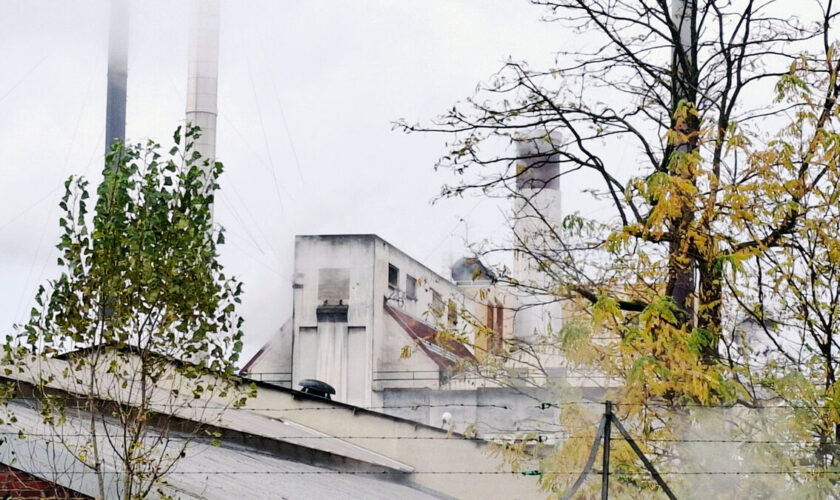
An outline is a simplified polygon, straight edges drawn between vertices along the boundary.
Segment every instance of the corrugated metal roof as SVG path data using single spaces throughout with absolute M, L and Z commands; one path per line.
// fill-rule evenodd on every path
M 245 446 L 224 442 L 219 446 L 197 441 L 189 444 L 184 457 L 178 459 L 165 481 L 164 491 L 178 498 L 227 499 L 235 498 L 308 499 L 314 498 L 345 499 L 353 498 L 422 500 L 442 497 L 372 475 L 314 466 L 276 456 Z M 41 415 L 31 402 L 11 401 L 9 407 L 17 421 L 3 426 L 3 432 L 22 432 L 26 439 L 10 436 L 0 450 L 0 462 L 10 464 L 43 478 L 92 496 L 98 495 L 97 476 L 72 457 L 70 449 L 79 449 L 88 439 L 89 414 L 82 412 L 68 414 L 67 421 L 56 429 L 44 424 Z M 105 431 L 117 436 L 120 428 L 110 423 L 100 423 L 97 430 L 103 460 L 108 498 L 119 498 L 120 475 L 115 452 L 106 442 Z M 186 442 L 183 435 L 174 435 L 169 450 L 178 450 Z
M 225 405 L 201 399 L 197 400 L 190 395 L 190 391 L 176 385 L 173 389 L 180 389 L 178 395 L 160 385 L 155 388 L 152 403 L 156 411 L 181 418 L 248 434 L 291 443 L 295 445 L 345 457 L 402 472 L 410 472 L 415 470 L 409 465 L 340 439 L 335 438 L 301 424 L 252 412 L 232 410 Z M 66 391 L 72 394 L 86 394 L 90 388 L 85 384 L 78 384 L 75 380 L 75 374 L 66 360 L 53 358 L 49 359 L 39 359 L 32 369 L 40 372 L 43 379 L 50 373 L 54 378 L 48 383 L 49 387 Z M 123 388 L 121 379 L 103 371 L 97 375 L 98 392 L 95 396 L 108 401 L 114 401 L 127 405 L 136 404 L 139 391 L 132 391 L 131 384 Z M 5 378 L 32 383 L 36 381 L 31 373 L 14 370 Z

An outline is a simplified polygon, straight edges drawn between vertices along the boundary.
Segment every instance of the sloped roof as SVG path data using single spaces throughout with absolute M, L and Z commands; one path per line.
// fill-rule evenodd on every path
M 417 342 L 422 351 L 442 369 L 449 370 L 455 369 L 460 361 L 476 361 L 474 355 L 462 344 L 452 339 L 444 339 L 440 337 L 440 331 L 416 318 L 387 304 L 385 309 L 409 335 L 413 339 Z
M 169 387 L 157 386 L 148 403 L 154 409 L 176 418 L 287 443 L 302 448 L 307 448 L 319 453 L 345 457 L 352 460 L 405 473 L 413 471 L 411 466 L 344 440 L 326 435 L 316 430 L 292 421 L 271 417 L 248 411 L 232 408 L 222 402 L 202 400 L 194 406 L 195 400 L 189 391 L 178 391 L 177 395 Z M 88 394 L 89 388 L 84 384 L 77 384 L 72 372 L 66 360 L 55 358 L 40 358 L 31 366 L 45 378 L 52 374 L 51 380 L 46 384 L 48 388 L 65 392 L 69 397 Z M 132 389 L 131 385 L 125 386 L 112 374 L 104 371 L 97 376 L 97 388 L 93 394 L 96 398 L 106 401 L 113 401 L 129 406 L 138 404 L 138 391 Z M 31 372 L 11 370 L 3 378 L 27 384 L 38 383 Z
M 178 459 L 162 487 L 168 494 L 183 498 L 223 499 L 238 498 L 354 498 L 423 500 L 442 497 L 378 477 L 399 479 L 403 472 L 369 474 L 306 464 L 225 440 L 216 447 L 205 438 L 189 442 L 183 458 Z M 75 445 L 82 445 L 88 437 L 82 430 L 88 427 L 90 415 L 83 411 L 68 412 L 67 421 L 54 430 L 48 427 L 37 409 L 28 401 L 13 400 L 8 405 L 18 421 L 6 425 L 4 430 L 24 433 L 25 439 L 10 436 L 0 449 L 0 464 L 14 462 L 16 467 L 33 475 L 92 496 L 98 495 L 97 476 L 74 458 L 69 450 Z M 103 454 L 107 498 L 118 498 L 122 474 L 114 464 L 119 462 L 112 448 L 106 444 L 105 427 L 112 427 L 110 435 L 120 432 L 114 425 L 100 422 L 100 449 Z M 179 449 L 188 436 L 175 433 L 169 447 Z M 68 447 L 56 443 L 54 432 L 59 433 Z
M 245 364 L 239 372 L 246 377 L 248 373 L 252 372 L 254 367 L 264 363 L 272 367 L 272 371 L 276 371 L 276 366 L 284 366 L 285 357 L 288 353 L 288 347 L 284 342 L 284 336 L 288 336 L 289 342 L 291 344 L 292 331 L 292 317 L 290 316 L 272 335 L 269 339 Z M 291 371 L 290 365 L 286 368 L 281 368 Z

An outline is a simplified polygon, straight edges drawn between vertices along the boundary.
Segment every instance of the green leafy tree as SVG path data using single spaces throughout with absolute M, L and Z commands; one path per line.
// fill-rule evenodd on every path
M 182 417 L 191 420 L 187 436 L 203 436 L 210 400 L 214 410 L 241 403 L 245 393 L 236 387 L 235 365 L 242 347 L 242 320 L 235 311 L 242 292 L 242 283 L 225 275 L 217 257 L 217 244 L 223 243 L 223 231 L 213 224 L 213 196 L 223 166 L 203 158 L 193 147 L 201 131 L 194 127 L 177 128 L 169 155 L 162 154 L 156 141 L 128 146 L 116 143 L 108 155 L 93 213 L 88 215 L 89 189 L 84 178 L 70 177 L 61 204 L 60 276 L 39 290 L 30 320 L 6 345 L 7 359 L 17 370 L 29 372 L 42 413 L 61 444 L 98 477 L 100 497 L 117 495 L 126 499 L 163 495 L 160 487 L 190 441 L 172 422 Z M 89 437 L 80 442 L 66 433 L 69 412 L 88 418 Z M 64 369 L 49 368 L 65 360 Z M 121 478 L 115 485 L 107 482 L 113 477 Z

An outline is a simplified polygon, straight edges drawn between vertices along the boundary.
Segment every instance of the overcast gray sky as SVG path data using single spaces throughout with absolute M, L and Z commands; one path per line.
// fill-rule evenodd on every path
M 430 205 L 441 185 L 452 178 L 431 168 L 443 149 L 444 137 L 401 134 L 391 129 L 394 119 L 427 120 L 468 95 L 509 57 L 529 59 L 535 66 L 548 64 L 565 40 L 557 25 L 539 22 L 541 11 L 524 0 L 394 0 L 234 2 L 222 0 L 217 154 L 226 165 L 216 219 L 229 231 L 220 255 L 228 270 L 245 281 L 246 357 L 258 349 L 290 314 L 293 235 L 325 233 L 375 233 L 437 270 L 465 251 L 462 242 L 468 231 L 473 240 L 504 229 L 499 203 L 472 198 Z M 58 202 L 68 174 L 84 174 L 97 183 L 103 160 L 108 4 L 104 1 L 1 1 L 0 10 L 0 334 L 9 332 L 13 324 L 25 321 L 38 285 L 57 275 Z M 152 137 L 165 141 L 183 120 L 186 90 L 189 2 L 145 1 L 131 4 L 127 134 L 130 141 Z

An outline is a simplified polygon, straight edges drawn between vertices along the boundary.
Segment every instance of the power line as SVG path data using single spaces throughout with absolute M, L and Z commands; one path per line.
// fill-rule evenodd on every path
M 232 406 L 228 407 L 208 405 L 202 406 L 190 406 L 188 401 L 182 404 L 172 403 L 160 403 L 150 402 L 146 406 L 203 409 L 221 409 L 243 411 L 279 411 L 283 412 L 302 411 L 369 410 L 435 408 L 451 407 L 513 409 L 513 405 L 484 403 L 418 403 L 402 405 L 365 407 L 341 404 L 335 406 L 321 407 L 251 407 L 247 406 L 239 407 Z M 657 402 L 615 402 L 614 406 L 619 407 L 626 406 L 671 409 L 689 408 L 710 409 L 736 409 L 743 410 L 820 409 L 829 410 L 835 407 L 828 405 L 785 404 L 764 405 L 679 403 L 672 404 Z M 588 400 L 572 400 L 574 401 L 542 402 L 529 407 L 542 410 L 553 409 L 559 409 L 565 406 L 586 405 L 603 406 L 603 402 Z M 20 396 L 12 399 L 17 400 L 33 400 L 38 401 L 45 398 Z M 331 400 L 324 400 L 324 404 L 335 403 Z
M 451 403 L 433 404 L 421 404 L 417 404 L 386 406 L 357 407 L 357 409 L 370 410 L 395 409 L 441 408 L 462 407 L 468 408 L 495 408 L 508 410 L 512 409 L 508 405 L 490 404 Z M 353 409 L 353 407 L 306 407 L 284 408 L 262 408 L 240 407 L 242 408 L 232 408 L 236 410 L 261 411 L 293 411 L 324 410 L 342 410 Z
M 280 207 L 282 212 L 283 206 L 280 191 L 281 187 L 277 177 L 276 168 L 272 158 L 271 149 L 268 139 L 262 115 L 262 108 L 258 98 L 251 68 L 251 63 L 246 51 L 245 60 L 257 111 L 258 118 L 260 125 L 264 144 L 270 168 L 269 168 Z M 283 190 L 294 202 L 294 199 L 289 191 L 284 189 Z
M 19 86 L 27 79 L 32 72 L 36 69 L 48 58 L 50 54 L 44 56 L 25 73 L 21 78 L 0 97 L 0 103 L 4 100 Z
M 297 153 L 292 138 L 291 134 L 280 99 L 277 91 L 276 82 L 272 79 L 273 88 L 279 111 L 279 115 L 282 121 L 293 157 L 299 178 L 304 185 L 305 183 Z
M 70 155 L 76 142 L 81 123 L 90 98 L 93 79 L 96 73 L 91 71 L 91 75 L 87 81 L 85 95 L 78 113 L 73 131 L 67 149 L 65 153 L 64 162 L 61 169 L 63 177 L 67 176 Z M 49 225 L 45 224 L 41 226 L 39 239 L 36 250 L 29 266 L 24 284 L 26 288 L 23 290 L 15 310 L 17 319 L 26 310 L 25 305 L 26 290 L 30 288 L 30 279 L 33 273 L 33 268 L 36 264 L 41 253 L 45 236 Z M 56 250 L 55 246 L 51 244 L 44 259 L 37 280 L 35 284 L 43 280 L 43 275 L 49 263 L 53 261 L 52 257 Z M 61 187 L 61 183 L 51 190 L 43 197 L 13 218 L 1 227 L 4 227 L 32 208 L 39 204 Z M 47 211 L 47 215 L 51 218 L 58 205 L 50 207 Z
M 3 229 L 14 222 L 22 216 L 51 197 L 62 187 L 62 184 L 55 184 L 57 185 L 47 192 L 47 193 L 30 204 L 25 208 L 19 212 L 8 219 L 0 225 L 0 229 Z
M 261 254 L 265 255 L 265 253 L 250 231 L 233 205 L 228 199 L 225 192 L 221 191 L 220 199 L 227 205 L 230 210 L 230 213 L 239 224 L 238 227 L 242 227 L 250 241 L 250 242 Z M 224 229 L 229 232 L 232 232 L 231 228 Z

